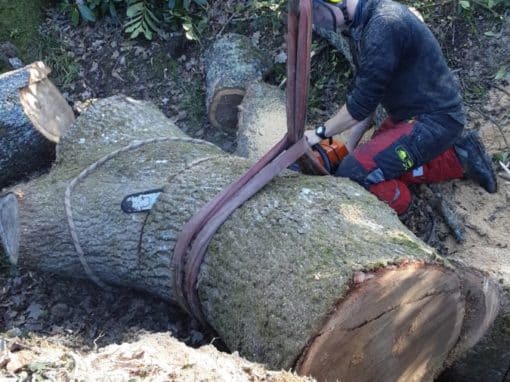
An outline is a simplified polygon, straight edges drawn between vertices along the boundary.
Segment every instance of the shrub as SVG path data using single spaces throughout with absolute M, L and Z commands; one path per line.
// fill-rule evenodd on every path
M 207 0 L 61 0 L 61 6 L 70 16 L 73 24 L 77 25 L 82 20 L 89 22 L 95 22 L 97 18 L 109 14 L 116 19 L 119 19 L 119 10 L 125 12 L 126 20 L 124 26 L 125 32 L 129 34 L 131 38 L 136 38 L 141 34 L 148 40 L 152 39 L 155 32 L 159 32 L 164 22 L 172 28 L 179 28 L 184 31 L 188 39 L 197 40 L 206 23 L 205 15 L 203 11 L 207 4 Z

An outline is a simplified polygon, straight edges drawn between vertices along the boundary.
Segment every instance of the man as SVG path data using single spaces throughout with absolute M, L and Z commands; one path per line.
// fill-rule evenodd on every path
M 391 0 L 331 0 L 327 1 L 313 0 L 313 26 L 348 35 L 356 71 L 352 89 L 347 95 L 346 104 L 331 118 L 314 130 L 305 132 L 311 147 L 323 139 L 351 129 L 351 135 L 347 144 L 350 154 L 342 162 L 334 175 L 349 178 L 357 182 L 385 201 L 401 215 L 407 210 L 411 202 L 411 195 L 407 185 L 415 183 L 429 183 L 461 178 L 465 176 L 473 178 L 491 194 L 497 191 L 496 179 L 487 155 L 477 135 L 471 132 L 462 135 L 465 119 L 461 96 L 436 39 L 417 14 L 406 7 Z M 365 131 L 379 102 L 383 105 L 389 115 L 369 142 L 354 148 Z

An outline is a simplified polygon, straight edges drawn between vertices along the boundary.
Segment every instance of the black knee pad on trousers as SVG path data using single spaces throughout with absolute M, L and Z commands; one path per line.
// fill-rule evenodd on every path
M 369 173 L 353 155 L 349 154 L 348 156 L 344 158 L 338 167 L 334 175 L 338 177 L 345 177 L 350 179 L 356 182 L 364 187 L 368 189 L 370 185 L 367 180 L 367 177 Z

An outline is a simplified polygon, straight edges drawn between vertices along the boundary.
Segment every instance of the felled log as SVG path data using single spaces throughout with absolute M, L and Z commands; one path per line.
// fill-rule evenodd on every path
M 251 40 L 245 36 L 237 34 L 228 34 L 215 42 L 207 51 L 205 57 L 206 79 L 206 104 L 210 123 L 215 127 L 231 133 L 237 129 L 238 111 L 237 107 L 241 102 L 245 94 L 246 88 L 251 81 L 261 79 L 271 68 L 271 61 L 268 56 L 252 44 Z
M 493 319 L 498 301 L 497 289 L 489 280 L 483 285 L 483 277 L 464 268 L 453 269 L 404 227 L 389 208 L 351 181 L 332 177 L 314 177 L 288 172 L 277 178 L 235 212 L 214 236 L 200 270 L 197 290 L 204 316 L 229 347 L 252 361 L 261 362 L 274 369 L 291 368 L 322 380 L 390 381 L 433 380 L 454 354 L 460 354 L 483 335 Z M 4 202 L 12 212 L 0 224 L 11 227 L 12 235 L 1 237 L 5 247 L 11 248 L 10 259 L 26 267 L 74 278 L 90 278 L 101 283 L 142 290 L 174 303 L 177 299 L 173 286 L 172 251 L 181 228 L 200 207 L 248 168 L 249 161 L 226 154 L 211 144 L 186 137 L 150 104 L 117 97 L 97 102 L 82 115 L 59 143 L 56 162 L 50 173 L 11 190 L 17 197 Z M 126 195 L 156 188 L 164 188 L 149 213 L 127 214 L 119 206 Z M 5 243 L 19 237 L 19 244 Z
M 55 144 L 74 120 L 74 115 L 71 109 L 57 89 L 47 77 L 50 71 L 41 61 L 23 68 L 0 75 L 0 189 L 5 186 L 50 163 L 54 157 Z
M 277 87 L 258 81 L 254 81 L 247 87 L 245 96 L 239 108 L 239 118 L 237 136 L 237 143 L 236 154 L 252 160 L 257 160 L 272 148 L 285 134 L 287 130 L 286 115 L 286 96 L 284 91 Z

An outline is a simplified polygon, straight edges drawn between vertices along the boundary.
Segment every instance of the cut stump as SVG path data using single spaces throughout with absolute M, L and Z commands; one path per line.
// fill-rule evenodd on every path
M 246 92 L 246 88 L 251 81 L 260 80 L 272 67 L 269 57 L 254 45 L 248 37 L 237 34 L 228 34 L 215 42 L 208 50 L 205 57 L 206 69 L 206 104 L 209 121 L 215 127 L 231 134 L 237 130 L 238 108 Z

